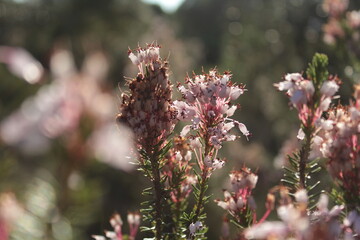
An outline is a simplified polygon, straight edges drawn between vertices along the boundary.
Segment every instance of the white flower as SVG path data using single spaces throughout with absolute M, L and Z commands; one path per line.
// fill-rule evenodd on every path
M 290 81 L 283 81 L 281 82 L 280 82 L 277 84 L 274 85 L 279 89 L 277 90 L 283 91 L 291 89 L 293 87 L 294 83 Z
M 187 162 L 191 160 L 192 154 L 192 152 L 191 151 L 187 151 L 185 157 L 184 158 L 186 162 L 187 160 Z
M 226 115 L 229 117 L 233 116 L 235 111 L 236 111 L 237 107 L 238 106 L 233 105 L 233 106 L 229 108 L 226 112 Z
M 245 230 L 245 238 L 248 239 L 267 239 L 267 237 L 272 236 L 276 238 L 274 239 L 284 239 L 286 236 L 288 231 L 288 227 L 282 222 L 278 221 L 273 221 L 275 222 L 264 222 L 260 224 L 256 224 L 249 228 Z
M 237 123 L 238 126 L 240 131 L 241 131 L 244 136 L 246 136 L 246 137 L 250 135 L 250 132 L 247 130 L 246 126 L 242 123 Z
M 180 133 L 181 138 L 182 137 L 184 137 L 190 132 L 191 128 L 191 125 L 186 125 L 182 130 Z
M 303 80 L 303 78 L 301 74 L 299 73 L 288 73 L 290 74 L 286 74 L 285 79 L 287 81 L 293 81 L 297 82 Z
M 321 194 L 319 200 L 317 204 L 317 209 L 318 207 L 319 212 L 328 212 L 328 201 L 329 203 L 328 196 L 325 194 Z
M 97 235 L 92 235 L 92 239 L 93 238 L 96 240 L 105 240 L 107 239 L 103 236 Z
M 314 86 L 312 82 L 312 81 L 307 80 L 303 80 L 300 84 L 301 89 L 303 89 L 306 93 L 308 97 L 312 97 L 313 93 L 314 95 L 315 90 Z M 310 100 L 309 98 L 308 100 Z
M 305 137 L 305 133 L 304 133 L 302 128 L 300 128 L 298 132 L 297 137 L 299 140 L 303 140 Z
M 246 177 L 246 178 L 248 182 L 250 188 L 253 189 L 255 188 L 258 180 L 258 176 L 252 173 L 250 174 Z
M 238 87 L 231 87 L 230 96 L 231 101 L 233 101 L 237 99 L 238 97 L 244 93 L 244 90 Z
M 173 102 L 173 106 L 176 108 L 177 112 L 177 118 L 180 120 L 186 120 L 184 121 L 190 120 L 196 115 L 196 111 L 195 111 L 194 107 L 189 106 L 188 104 L 182 101 L 177 101 L 177 100 Z
M 132 63 L 136 65 L 140 65 L 140 63 L 139 59 L 134 53 L 130 52 L 128 56 L 132 62 Z
M 176 161 L 180 162 L 183 158 L 180 152 L 178 151 L 177 151 L 175 156 L 176 160 Z
M 325 81 L 322 85 L 320 91 L 323 95 L 327 97 L 331 97 L 338 91 L 339 87 L 339 85 L 334 81 Z
M 334 129 L 333 128 L 333 125 L 334 121 L 330 120 L 322 120 L 321 125 L 322 128 L 327 131 L 330 130 Z
M 191 223 L 189 226 L 190 235 L 194 235 L 197 231 L 203 227 L 203 226 L 202 222 L 198 221 L 194 224 L 195 223 Z
M 223 201 L 219 201 L 218 200 L 217 205 L 225 210 L 228 210 L 229 208 L 229 207 L 228 203 L 227 203 Z
M 192 235 L 195 234 L 196 230 L 195 224 L 193 223 L 192 222 L 189 226 L 190 235 L 191 233 Z
M 212 163 L 212 168 L 216 169 L 220 169 L 221 168 L 225 165 L 225 161 L 217 159 L 214 159 Z
M 211 136 L 210 139 L 211 144 L 217 149 L 220 149 L 221 147 L 221 140 L 216 136 Z
M 331 98 L 328 97 L 326 98 L 325 99 L 321 101 L 319 108 L 321 111 L 327 111 L 329 107 L 331 102 Z
M 200 138 L 198 137 L 195 138 L 190 140 L 190 146 L 194 149 L 198 149 L 202 147 L 202 145 L 200 141 Z
M 300 189 L 302 190 L 298 190 L 295 194 L 295 198 L 298 203 L 302 203 L 307 204 L 308 202 L 308 198 L 307 191 L 304 189 Z
M 204 159 L 205 166 L 208 167 L 212 167 L 212 161 L 210 157 L 208 156 L 207 155 Z
M 300 89 L 297 89 L 291 94 L 290 99 L 291 103 L 295 106 L 300 106 L 298 105 L 305 104 L 307 102 L 307 98 L 306 93 L 304 90 Z

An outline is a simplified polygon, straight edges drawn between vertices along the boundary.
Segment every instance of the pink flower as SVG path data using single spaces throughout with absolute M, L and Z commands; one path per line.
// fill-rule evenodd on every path
M 347 0 L 325 0 L 323 3 L 323 10 L 327 13 L 332 17 L 338 18 L 339 17 L 343 14 L 348 7 L 349 1 Z
M 352 12 L 347 12 L 347 15 L 346 16 L 348 25 L 352 28 L 355 29 L 360 27 L 360 11 L 350 11 Z
M 237 126 L 245 136 L 249 136 L 249 131 L 247 130 L 245 125 L 229 118 L 229 117 L 233 115 L 238 106 L 230 104 L 244 93 L 245 89 L 241 86 L 234 85 L 230 83 L 231 76 L 228 72 L 220 76 L 216 70 L 212 70 L 206 75 L 196 75 L 192 78 L 188 77 L 186 80 L 187 86 L 180 86 L 179 89 L 183 96 L 184 101 L 174 101 L 173 105 L 177 112 L 177 119 L 183 121 L 193 121 L 191 127 L 186 126 L 183 130 L 183 135 L 188 134 L 191 129 L 196 129 L 199 127 L 202 129 L 206 129 L 210 132 L 209 144 L 219 149 L 222 145 L 222 141 L 234 140 L 234 136 L 230 136 L 229 132 L 232 127 Z M 210 129 L 205 125 L 212 126 Z M 226 123 L 233 123 L 230 125 Z

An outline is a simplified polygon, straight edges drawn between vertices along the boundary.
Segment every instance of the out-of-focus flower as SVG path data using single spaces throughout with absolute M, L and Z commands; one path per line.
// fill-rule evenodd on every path
M 16 222 L 19 218 L 21 218 L 24 212 L 23 208 L 21 207 L 14 194 L 10 192 L 6 192 L 8 193 L 1 193 L 0 196 L 0 239 L 3 240 L 7 240 L 12 227 Z
M 141 217 L 139 213 L 133 213 L 129 212 L 127 216 L 127 220 L 129 225 L 130 230 L 130 238 L 135 239 L 135 238 L 137 234 L 138 229 L 140 225 L 140 219 Z
M 123 144 L 115 145 L 114 136 L 110 131 L 116 127 L 110 126 L 116 111 L 116 106 L 112 95 L 103 90 L 102 84 L 107 73 L 108 63 L 106 56 L 101 52 L 94 52 L 87 55 L 82 66 L 81 72 L 77 72 L 72 55 L 67 49 L 56 49 L 50 60 L 51 73 L 54 78 L 51 83 L 40 88 L 36 94 L 23 102 L 21 108 L 3 120 L 0 124 L 0 137 L 7 144 L 19 147 L 24 152 L 28 154 L 37 154 L 47 151 L 50 146 L 52 139 L 59 138 L 63 138 L 67 139 L 66 144 L 68 148 L 77 148 L 78 155 L 80 153 L 79 149 L 84 149 L 89 146 L 89 151 L 82 151 L 91 154 L 95 154 L 99 159 L 128 171 L 132 168 L 128 161 L 124 156 L 129 156 L 133 147 L 131 145 L 132 141 L 124 134 L 116 142 L 122 141 L 126 142 L 126 146 L 120 147 Z M 97 129 L 85 139 L 81 139 L 74 135 L 79 135 L 79 129 L 81 120 L 88 117 Z M 123 134 L 127 131 L 122 126 Z M 17 64 L 23 64 L 19 59 Z
M 324 0 L 323 4 L 322 6 L 324 11 L 329 14 L 329 16 L 333 17 L 338 18 L 343 14 L 348 7 L 349 3 L 349 1 L 347 0 Z
M 309 239 L 313 240 L 318 239 L 325 239 L 334 240 L 339 239 L 342 229 L 341 223 L 337 220 L 344 206 L 334 206 L 329 212 L 327 204 L 328 200 L 326 195 L 321 196 L 317 205 L 318 209 L 310 215 L 307 210 L 308 198 L 306 191 L 302 189 L 295 193 L 296 202 L 292 202 L 287 195 L 279 194 L 283 198 L 287 198 L 280 201 L 282 203 L 277 210 L 278 215 L 281 221 L 267 222 L 256 224 L 245 230 L 244 235 L 246 239 L 280 239 L 287 240 L 294 239 L 298 240 L 305 239 Z
M 327 120 L 320 122 L 320 130 L 317 135 L 317 140 L 314 141 L 313 148 L 317 155 L 325 157 L 329 159 L 328 163 L 329 171 L 333 178 L 338 180 L 341 186 L 345 191 L 345 195 L 346 201 L 354 202 L 358 202 L 360 199 L 355 196 L 360 196 L 360 177 L 357 170 L 360 168 L 360 145 L 359 141 L 360 137 L 360 87 L 356 86 L 355 95 L 354 93 L 355 100 L 347 108 L 340 106 L 329 111 Z
M 339 21 L 336 19 L 331 18 L 323 27 L 324 35 L 323 39 L 326 44 L 332 45 L 336 43 L 337 39 L 342 38 L 345 36 L 345 33 Z
M 124 238 L 123 231 L 122 233 L 123 222 L 120 215 L 116 213 L 110 219 L 110 223 L 113 228 L 113 231 L 105 231 L 105 237 L 100 235 L 92 235 L 92 237 L 96 240 L 104 240 L 108 239 L 113 240 L 123 240 Z M 129 224 L 129 233 L 128 237 L 125 237 L 125 239 L 135 239 L 140 223 L 140 215 L 137 213 L 128 213 L 127 218 L 127 220 Z
M 274 166 L 279 169 L 288 164 L 287 160 L 287 156 L 290 156 L 295 150 L 299 148 L 300 143 L 298 140 L 299 138 L 296 139 L 295 137 L 295 133 L 291 133 L 293 137 L 287 138 L 289 139 L 285 141 L 282 146 L 274 160 Z M 302 140 L 304 139 L 299 139 Z
M 347 231 L 351 236 L 351 237 L 360 235 L 360 213 L 355 210 L 353 210 L 347 215 L 343 222 L 344 225 Z M 350 238 L 353 239 L 355 238 Z
M 194 238 L 195 235 L 197 231 L 201 230 L 203 227 L 203 226 L 202 222 L 198 221 L 194 223 L 191 223 L 189 226 L 189 234 L 191 239 Z
M 347 12 L 346 16 L 347 22 L 348 25 L 353 29 L 359 28 L 360 26 L 360 11 L 350 11 L 352 12 Z
M 4 46 L 0 46 L 0 62 L 6 64 L 11 72 L 13 74 L 18 77 L 23 79 L 31 84 L 35 84 L 39 82 L 43 76 L 44 70 L 40 62 L 35 59 L 29 52 L 22 48 L 10 47 Z
M 87 143 L 87 147 L 90 149 L 89 154 L 93 154 L 95 156 L 101 161 L 114 167 L 122 170 L 129 171 L 133 169 L 133 165 L 128 163 L 132 159 L 136 159 L 136 155 L 137 153 L 134 148 L 132 131 L 128 127 L 124 125 L 117 125 L 113 122 L 109 122 L 107 125 L 103 125 L 98 129 L 93 132 Z

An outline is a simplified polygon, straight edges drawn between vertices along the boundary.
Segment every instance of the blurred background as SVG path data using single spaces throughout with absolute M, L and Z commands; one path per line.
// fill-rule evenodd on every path
M 234 118 L 246 124 L 252 135 L 248 141 L 244 138 L 228 144 L 222 148 L 221 155 L 228 160 L 226 168 L 216 172 L 210 182 L 213 199 L 221 197 L 222 191 L 228 185 L 228 172 L 246 165 L 259 172 L 259 182 L 256 192 L 259 215 L 262 215 L 267 190 L 278 183 L 282 175 L 281 166 L 287 153 L 297 145 L 296 136 L 299 125 L 295 111 L 290 110 L 285 96 L 274 89 L 273 84 L 280 81 L 285 73 L 304 71 L 315 52 L 327 53 L 330 60 L 330 73 L 338 74 L 343 82 L 340 93 L 346 104 L 351 94 L 353 83 L 360 80 L 358 54 L 344 39 L 333 42 L 324 41 L 324 26 L 328 20 L 328 13 L 323 10 L 323 2 L 319 0 L 145 0 L 0 0 L 0 227 L 0 237 L 11 231 L 11 239 L 27 240 L 50 239 L 58 240 L 89 239 L 92 234 L 101 234 L 104 229 L 111 229 L 108 220 L 116 210 L 126 219 L 127 211 L 138 211 L 144 198 L 140 191 L 150 184 L 129 162 L 137 160 L 132 152 L 127 129 L 115 124 L 121 90 L 125 90 L 124 77 L 136 77 L 137 70 L 127 57 L 128 48 L 135 48 L 155 41 L 162 46 L 160 54 L 170 60 L 171 80 L 174 84 L 183 81 L 185 75 L 215 67 L 221 72 L 229 70 L 233 73 L 233 81 L 246 84 L 247 91 L 239 100 L 241 109 Z M 212 202 L 208 206 L 209 239 L 219 239 L 220 221 L 224 212 Z M 350 1 L 349 10 L 360 9 L 360 1 Z

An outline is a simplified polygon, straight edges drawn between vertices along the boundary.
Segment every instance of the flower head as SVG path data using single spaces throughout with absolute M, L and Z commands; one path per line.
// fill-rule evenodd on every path
M 159 47 L 154 45 L 148 45 L 145 49 L 139 48 L 136 50 L 137 54 L 136 56 L 133 51 L 129 51 L 129 57 L 133 63 L 139 66 L 140 72 L 135 79 L 129 80 L 128 84 L 130 92 L 129 94 L 122 93 L 122 102 L 120 108 L 120 113 L 117 118 L 118 121 L 125 123 L 133 129 L 139 147 L 146 150 L 151 150 L 152 147 L 166 139 L 174 127 L 175 119 L 175 113 L 173 109 L 171 97 L 172 97 L 172 87 L 168 78 L 168 73 L 167 62 L 162 60 L 159 56 Z M 145 66 L 145 72 L 143 68 Z
M 286 91 L 286 94 L 289 98 L 291 105 L 297 109 L 299 113 L 299 118 L 302 122 L 304 126 L 313 125 L 320 118 L 322 113 L 328 110 L 332 99 L 339 88 L 338 79 L 335 77 L 331 77 L 327 80 L 322 83 L 321 86 L 316 86 L 316 90 L 314 85 L 313 80 L 309 80 L 302 77 L 301 73 L 293 73 L 289 74 L 286 74 L 283 81 L 273 85 L 280 91 Z M 300 130 L 299 135 L 299 139 L 303 138 Z M 321 94 L 317 94 L 318 91 Z
M 222 75 L 215 70 L 211 70 L 208 74 L 196 75 L 191 78 L 187 77 L 186 82 L 186 86 L 179 86 L 179 90 L 183 96 L 183 101 L 174 101 L 174 106 L 177 111 L 177 119 L 184 121 L 192 121 L 191 125 L 186 126 L 185 136 L 192 128 L 194 130 L 199 129 L 206 130 L 209 135 L 208 139 L 208 143 L 216 148 L 220 148 L 223 141 L 231 141 L 236 139 L 235 135 L 230 134 L 230 130 L 235 126 L 239 128 L 243 135 L 249 136 L 250 134 L 245 125 L 229 118 L 231 116 L 232 116 L 237 108 L 237 106 L 231 103 L 246 91 L 243 86 L 230 83 L 231 74 L 226 72 Z

